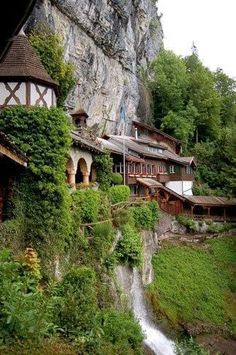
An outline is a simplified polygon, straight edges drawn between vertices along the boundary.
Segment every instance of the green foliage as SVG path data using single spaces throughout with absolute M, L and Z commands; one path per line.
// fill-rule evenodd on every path
M 138 231 L 130 224 L 126 224 L 121 228 L 122 236 L 122 237 L 118 242 L 116 249 L 116 254 L 117 258 L 120 262 L 129 264 L 131 267 L 134 266 L 140 266 L 142 262 L 142 242 L 141 237 Z
M 100 189 L 104 190 L 105 191 L 111 186 L 112 180 L 112 171 L 113 161 L 111 157 L 109 152 L 103 153 L 105 154 L 95 156 L 94 159 L 94 163 L 97 170 L 97 181 L 100 185 L 99 184 Z
M 147 230 L 151 230 L 154 229 L 155 225 L 158 221 L 158 213 L 159 211 L 158 206 L 156 202 L 152 201 L 141 205 L 137 207 L 134 207 L 130 208 L 132 215 L 134 219 L 136 228 L 141 229 Z
M 207 240 L 208 249 L 204 244 L 203 248 L 169 245 L 161 249 L 158 254 L 154 256 L 153 261 L 155 276 L 154 282 L 148 287 L 147 294 L 152 303 L 157 317 L 164 314 L 173 325 L 177 326 L 186 322 L 196 325 L 203 322 L 208 325 L 213 324 L 235 330 L 236 326 L 236 314 L 233 308 L 233 299 L 234 295 L 232 292 L 235 275 L 236 266 L 235 262 L 236 258 L 236 245 L 234 236 L 226 238 Z
M 189 56 L 183 58 L 170 51 L 163 50 L 148 68 L 148 77 L 143 81 L 147 81 L 152 98 L 153 108 L 153 121 L 158 128 L 160 127 L 168 133 L 182 141 L 184 154 L 195 155 L 197 161 L 196 184 L 196 190 L 202 191 L 201 185 L 209 188 L 208 194 L 236 195 L 236 160 L 235 156 L 236 146 L 236 95 L 235 91 L 236 81 L 230 78 L 219 68 L 215 74 L 203 65 L 195 51 Z
M 97 311 L 96 290 L 96 274 L 92 268 L 83 266 L 85 267 L 75 267 L 69 272 L 65 276 L 61 283 L 59 284 L 54 292 L 58 299 L 55 305 L 55 322 L 61 327 L 64 334 L 70 337 L 76 338 L 82 332 L 89 331 L 94 325 L 95 319 L 95 315 Z
M 40 58 L 42 63 L 49 74 L 54 80 L 58 82 L 59 86 L 59 94 L 57 102 L 58 106 L 63 106 L 68 94 L 76 82 L 75 77 L 75 68 L 73 64 L 68 62 L 64 62 L 64 51 L 62 46 L 62 42 L 58 35 L 52 33 L 47 29 L 42 27 L 35 31 L 30 34 L 29 38 L 32 45 L 34 47 Z
M 24 227 L 26 238 L 41 247 L 45 242 L 48 246 L 44 250 L 45 253 L 63 249 L 64 243 L 71 233 L 70 200 L 69 192 L 65 183 L 65 166 L 71 141 L 70 136 L 70 129 L 67 118 L 63 111 L 59 109 L 53 108 L 49 110 L 44 108 L 26 108 L 20 106 L 3 109 L 0 114 L 0 127 L 19 147 L 29 158 L 27 173 L 23 177 L 15 189 L 15 208 L 13 215 L 24 219 Z
M 193 106 L 197 109 L 198 115 L 196 124 L 197 134 L 196 141 L 201 140 L 206 141 L 207 138 L 213 139 L 217 137 L 219 133 L 220 127 L 220 98 L 215 88 L 214 76 L 207 68 L 203 66 L 197 55 L 194 53 L 185 59 L 186 65 L 189 75 L 188 97 L 192 102 Z
M 17 220 L 7 220 L 3 223 L 0 224 L 0 249 L 6 248 L 11 249 L 16 254 L 19 250 L 23 250 L 24 246 L 24 237 L 25 233 L 23 223 L 23 221 Z
M 122 175 L 119 173 L 112 173 L 112 183 L 115 185 L 120 185 L 122 183 L 123 179 Z
M 13 260 L 8 250 L 3 250 L 0 254 L 0 330 L 0 340 L 3 342 L 12 342 L 12 340 L 23 340 L 27 339 L 32 342 L 35 342 L 40 340 L 54 330 L 56 328 L 51 321 L 51 314 L 50 305 L 45 297 L 38 287 L 37 281 L 38 277 L 35 280 L 32 276 L 32 273 L 28 273 L 22 264 Z
M 212 142 L 200 143 L 195 145 L 193 152 L 197 158 L 198 162 L 198 167 L 196 175 L 196 185 L 201 187 L 203 181 L 207 182 L 210 189 L 210 193 L 214 192 L 215 195 L 227 195 L 231 196 L 236 194 L 236 160 L 235 156 L 236 146 L 236 125 L 232 125 L 231 128 L 222 128 L 220 136 L 218 139 Z
M 188 217 L 183 215 L 177 215 L 176 218 L 177 221 L 182 225 L 186 227 L 188 233 L 189 232 L 196 232 L 197 230 L 197 226 L 195 221 Z
M 196 343 L 192 337 L 188 338 L 186 338 L 175 343 L 175 351 L 176 355 L 209 355 L 209 352 L 204 350 L 201 346 Z
M 217 70 L 214 74 L 216 89 L 221 98 L 221 109 L 220 113 L 222 124 L 228 126 L 228 127 L 232 124 L 236 124 L 236 90 L 235 92 L 236 86 L 236 81 L 233 79 L 228 77 L 222 70 L 223 69 L 217 69 Z
M 113 227 L 111 223 L 102 223 L 104 224 L 99 224 L 94 227 L 94 232 L 91 246 L 97 258 L 101 261 L 103 261 L 108 254 L 112 244 L 112 242 L 114 239 L 114 232 Z
M 176 113 L 177 112 L 169 111 L 168 113 L 163 119 L 161 124 L 161 128 L 164 130 L 169 132 L 178 139 L 180 140 L 185 148 L 188 146 L 189 142 L 191 142 L 194 135 L 195 122 L 198 116 L 198 112 L 191 102 L 186 106 L 186 109 Z
M 162 50 L 158 57 L 153 62 L 151 66 L 152 79 L 150 82 L 150 89 L 152 94 L 154 107 L 153 106 L 155 122 L 158 124 L 163 117 L 167 115 L 170 110 L 174 112 L 178 112 L 184 108 L 184 103 L 187 92 L 188 76 L 186 67 L 181 57 L 176 56 L 173 52 L 164 50 Z
M 79 222 L 78 219 L 83 223 L 89 223 L 96 222 L 98 219 L 99 215 L 99 211 L 101 207 L 101 198 L 100 193 L 101 192 L 89 189 L 87 190 L 77 190 L 73 195 L 74 216 L 77 220 L 77 224 Z
M 123 185 L 118 185 L 110 187 L 108 192 L 109 198 L 112 204 L 114 204 L 122 202 L 127 202 L 129 198 L 130 194 L 130 190 L 129 186 Z
M 114 354 L 129 354 L 131 348 L 134 352 L 134 354 L 141 355 L 142 353 L 142 346 L 143 336 L 140 327 L 138 323 L 130 314 L 117 311 L 118 310 L 109 309 L 101 312 L 99 317 L 104 335 L 104 340 L 116 346 L 117 351 L 119 351 Z

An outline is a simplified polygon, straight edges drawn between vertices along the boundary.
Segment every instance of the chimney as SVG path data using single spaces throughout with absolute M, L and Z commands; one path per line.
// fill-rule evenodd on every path
M 138 137 L 138 130 L 136 126 L 135 128 L 135 138 L 137 141 Z

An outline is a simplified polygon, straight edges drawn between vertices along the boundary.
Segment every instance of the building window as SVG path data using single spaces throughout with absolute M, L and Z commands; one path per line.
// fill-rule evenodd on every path
M 146 165 L 144 164 L 142 164 L 142 174 L 146 174 Z
M 141 172 L 141 164 L 140 163 L 136 163 L 135 166 L 135 170 L 136 174 L 140 174 Z
M 152 165 L 152 174 L 155 175 L 155 165 Z
M 192 172 L 191 166 L 186 166 L 185 169 L 185 173 L 187 174 L 191 174 Z
M 170 173 L 175 173 L 175 165 L 170 165 L 169 170 L 170 168 Z
M 138 186 L 135 184 L 129 185 L 130 187 L 131 192 L 131 196 L 137 195 L 138 193 Z

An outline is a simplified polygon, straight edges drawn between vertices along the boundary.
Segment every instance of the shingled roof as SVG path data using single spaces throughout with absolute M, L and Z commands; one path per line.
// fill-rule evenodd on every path
M 0 79 L 5 78 L 9 80 L 12 79 L 30 79 L 38 81 L 56 87 L 57 83 L 52 79 L 43 66 L 36 52 L 25 35 L 20 33 L 20 34 L 14 37 L 10 46 L 5 56 L 0 64 Z

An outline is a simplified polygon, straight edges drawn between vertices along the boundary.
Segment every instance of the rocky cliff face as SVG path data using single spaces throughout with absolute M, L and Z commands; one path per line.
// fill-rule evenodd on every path
M 33 27 L 38 23 L 46 22 L 52 30 L 59 34 L 64 42 L 65 58 L 75 63 L 77 76 L 79 84 L 79 94 L 81 103 L 90 116 L 88 124 L 91 126 L 95 124 L 99 124 L 100 132 L 119 133 L 123 128 L 123 121 L 127 121 L 126 131 L 129 131 L 131 120 L 137 119 L 137 111 L 140 101 L 140 82 L 138 78 L 140 67 L 145 65 L 157 55 L 162 46 L 162 30 L 154 0 L 39 0 L 29 20 L 29 27 Z M 76 87 L 67 100 L 67 106 L 69 111 L 74 108 L 78 91 Z

